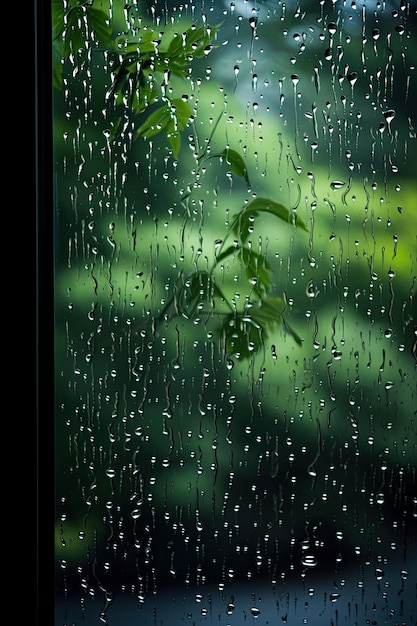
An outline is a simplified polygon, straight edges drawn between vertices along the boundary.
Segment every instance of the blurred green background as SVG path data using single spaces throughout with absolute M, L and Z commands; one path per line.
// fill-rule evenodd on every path
M 112 31 L 122 33 L 140 16 L 143 24 L 180 31 L 192 22 L 222 23 L 213 52 L 194 63 L 190 80 L 173 82 L 178 94 L 187 93 L 196 112 L 193 125 L 184 130 L 179 158 L 175 160 L 161 135 L 150 141 L 108 141 L 110 118 L 104 97 L 112 82 L 105 53 L 96 44 L 79 67 L 69 58 L 63 62 L 63 87 L 54 91 L 54 122 L 56 282 L 56 523 L 57 586 L 132 588 L 140 595 L 166 581 L 217 582 L 261 577 L 272 581 L 313 572 L 326 573 L 382 553 L 386 556 L 415 541 L 416 380 L 415 375 L 416 208 L 417 186 L 414 106 L 417 96 L 415 66 L 417 61 L 416 16 L 410 7 L 367 2 L 362 6 L 301 1 L 296 9 L 279 2 L 211 4 L 204 7 L 159 3 L 111 3 Z M 273 268 L 273 295 L 285 297 L 292 306 L 290 321 L 304 341 L 301 348 L 280 329 L 267 339 L 263 351 L 248 362 L 225 358 L 214 320 L 176 318 L 153 329 L 152 323 L 173 291 L 177 276 L 208 267 L 231 218 L 252 194 L 269 197 L 296 211 L 309 227 L 308 234 L 264 218 L 256 224 L 252 244 L 266 253 Z M 195 181 L 194 137 L 203 145 L 221 111 L 225 111 L 212 142 L 220 152 L 227 144 L 245 154 L 252 189 L 213 159 Z M 248 284 L 236 260 L 218 270 L 224 293 L 238 302 L 248 297 Z M 190 185 L 193 213 L 185 222 L 179 195 Z

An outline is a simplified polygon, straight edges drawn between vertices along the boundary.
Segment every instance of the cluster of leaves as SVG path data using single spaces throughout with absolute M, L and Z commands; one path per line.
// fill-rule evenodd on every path
M 70 57 L 75 64 L 84 62 L 88 43 L 94 41 L 103 47 L 110 62 L 111 86 L 107 94 L 107 100 L 115 110 L 121 111 L 113 126 L 112 140 L 123 130 L 123 123 L 130 124 L 133 117 L 139 121 L 135 126 L 135 138 L 140 136 L 147 140 L 160 132 L 164 135 L 175 157 L 179 155 L 181 144 L 181 133 L 194 117 L 186 96 L 173 97 L 172 78 L 186 79 L 190 74 L 192 60 L 210 54 L 219 25 L 213 27 L 193 24 L 181 34 L 166 29 L 162 32 L 152 27 L 139 27 L 136 35 L 112 37 L 109 15 L 105 11 L 94 7 L 94 1 L 69 0 L 64 10 L 62 0 L 53 0 L 54 16 L 55 49 L 57 56 L 55 83 L 58 88 L 62 85 L 62 59 Z M 220 321 L 220 332 L 224 340 L 226 354 L 241 358 L 246 358 L 262 349 L 269 334 L 280 324 L 301 345 L 301 338 L 289 324 L 285 314 L 288 308 L 285 299 L 268 295 L 272 284 L 272 269 L 265 254 L 252 248 L 250 237 L 260 214 L 267 214 L 292 226 L 307 230 L 306 225 L 296 214 L 274 200 L 257 196 L 236 214 L 218 250 L 212 268 L 208 271 L 196 271 L 187 277 L 178 279 L 175 290 L 155 322 L 178 315 L 191 319 L 203 313 Z M 235 303 L 225 297 L 216 279 L 215 270 L 227 260 L 238 260 L 246 275 L 249 286 L 243 309 L 238 310 Z M 248 170 L 242 156 L 228 146 L 219 153 L 211 154 L 209 147 L 221 115 L 204 149 L 197 157 L 199 172 L 208 159 L 216 158 L 228 165 L 232 174 L 243 178 L 250 187 Z M 180 199 L 187 211 L 190 192 Z M 232 236 L 234 243 L 227 245 Z
M 255 220 L 263 213 L 307 231 L 305 223 L 297 216 L 281 204 L 267 198 L 256 198 L 244 206 L 233 219 L 229 230 L 220 247 L 214 263 L 209 271 L 195 271 L 177 286 L 177 295 L 171 303 L 181 315 L 192 318 L 202 313 L 220 318 L 220 334 L 224 339 L 226 353 L 239 359 L 245 359 L 260 351 L 264 345 L 269 333 L 274 332 L 280 324 L 299 346 L 303 342 L 295 329 L 291 327 L 285 315 L 289 308 L 284 298 L 269 295 L 272 283 L 272 269 L 265 254 L 253 250 L 249 238 L 254 229 Z M 234 258 L 238 260 L 245 272 L 250 288 L 250 292 L 242 310 L 238 310 L 234 304 L 226 298 L 216 279 L 215 271 L 225 260 Z M 232 152 L 231 163 L 240 163 L 241 158 L 238 153 Z M 234 171 L 247 178 L 246 168 L 235 167 Z M 234 238 L 232 245 L 226 245 L 231 234 Z M 221 313 L 225 306 L 229 311 L 225 314 Z
M 138 27 L 136 36 L 123 34 L 112 38 L 112 29 L 109 24 L 109 15 L 102 9 L 94 8 L 94 0 L 69 0 L 66 10 L 61 0 L 53 0 L 54 64 L 54 85 L 62 87 L 62 59 L 69 58 L 76 64 L 82 63 L 86 56 L 86 44 L 92 36 L 106 53 L 110 63 L 111 85 L 107 93 L 107 100 L 113 109 L 120 112 L 114 121 L 111 135 L 113 140 L 123 129 L 123 122 L 129 124 L 136 115 L 140 121 L 135 128 L 135 139 L 140 136 L 147 139 L 159 133 L 164 133 L 175 156 L 179 154 L 181 143 L 181 134 L 192 118 L 193 113 L 186 96 L 172 97 L 170 86 L 172 77 L 187 78 L 193 60 L 207 56 L 214 46 L 213 42 L 220 24 L 213 27 L 193 24 L 181 34 L 167 30 L 163 31 L 147 26 Z
M 94 0 L 69 0 L 65 3 L 61 0 L 52 0 L 52 24 L 53 46 L 53 83 L 56 88 L 61 88 L 63 79 L 63 60 L 71 58 L 76 66 L 85 62 L 87 51 L 86 44 L 93 36 L 101 47 L 106 48 L 111 44 L 112 29 L 109 23 L 109 16 L 107 12 L 94 6 Z
M 172 77 L 187 78 L 192 60 L 206 56 L 213 47 L 212 41 L 220 25 L 211 28 L 193 24 L 181 34 L 175 33 L 170 36 L 166 30 L 163 34 L 152 28 L 148 28 L 136 39 L 121 37 L 114 42 L 116 50 L 112 57 L 113 83 L 108 95 L 116 106 L 124 106 L 126 111 L 135 115 L 140 115 L 153 105 L 152 111 L 136 129 L 135 138 L 141 136 L 147 139 L 161 132 L 165 134 L 176 158 L 179 154 L 181 143 L 181 133 L 191 120 L 193 113 L 186 95 L 172 99 L 169 89 Z M 118 118 L 113 131 L 118 132 L 122 118 Z

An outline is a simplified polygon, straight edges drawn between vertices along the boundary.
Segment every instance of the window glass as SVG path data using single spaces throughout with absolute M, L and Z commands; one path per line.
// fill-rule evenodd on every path
M 415 586 L 417 494 L 416 485 L 416 147 L 417 55 L 416 10 L 412 2 L 366 0 L 170 2 L 53 0 L 53 76 L 55 389 L 55 499 L 56 624 L 95 623 L 291 624 L 416 623 Z

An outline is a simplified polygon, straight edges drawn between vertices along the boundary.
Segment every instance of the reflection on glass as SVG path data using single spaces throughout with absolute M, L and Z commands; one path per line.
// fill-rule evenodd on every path
M 416 619 L 412 560 L 416 558 L 415 403 L 416 179 L 414 103 L 416 99 L 416 11 L 406 3 L 225 2 L 207 3 L 83 2 L 53 3 L 56 329 L 56 623 L 141 620 L 141 624 L 192 623 L 266 623 L 362 623 L 373 619 L 412 624 Z

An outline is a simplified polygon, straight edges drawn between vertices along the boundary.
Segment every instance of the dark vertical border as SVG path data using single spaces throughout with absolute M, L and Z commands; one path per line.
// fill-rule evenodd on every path
M 36 470 L 29 480 L 35 480 L 36 506 L 36 547 L 35 554 L 36 624 L 54 624 L 54 618 L 54 460 L 54 307 L 53 286 L 54 266 L 53 163 L 52 53 L 51 0 L 34 0 L 34 158 L 35 217 L 36 223 L 35 283 L 36 353 L 35 361 L 36 397 L 36 421 L 35 446 Z

